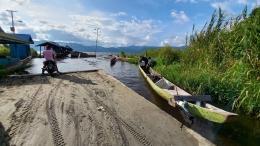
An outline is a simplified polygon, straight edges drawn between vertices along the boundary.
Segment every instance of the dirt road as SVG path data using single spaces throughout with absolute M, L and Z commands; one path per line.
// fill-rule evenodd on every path
M 182 124 L 120 82 L 103 71 L 100 70 L 96 72 L 83 72 L 58 75 L 54 78 L 47 76 L 37 76 L 11 77 L 0 79 L 0 145 L 35 146 L 65 146 L 80 146 L 91 145 L 96 146 L 105 145 L 118 146 L 122 145 L 139 146 L 148 146 L 152 145 L 157 146 L 186 145 L 184 146 L 195 145 L 212 145 L 209 141 L 187 128 L 179 129 Z

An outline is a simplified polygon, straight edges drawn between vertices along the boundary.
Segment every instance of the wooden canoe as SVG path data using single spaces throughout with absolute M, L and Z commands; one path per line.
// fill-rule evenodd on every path
M 110 61 L 110 65 L 113 66 L 116 62 L 117 61 L 116 57 L 112 58 Z
M 28 63 L 30 62 L 28 61 L 30 61 L 32 57 L 30 56 L 28 56 L 28 57 L 24 59 L 19 61 L 19 62 L 14 65 L 10 66 L 5 69 L 8 71 L 13 71 L 19 68 L 20 68 Z
M 229 112 L 216 107 L 208 103 L 205 102 L 208 100 L 205 100 L 201 99 L 205 96 L 198 96 L 200 99 L 199 101 L 193 101 L 197 98 L 193 99 L 192 100 L 192 96 L 187 92 L 180 88 L 163 77 L 158 73 L 156 72 L 151 68 L 145 69 L 143 66 L 142 68 L 139 64 L 139 69 L 145 78 L 151 86 L 160 96 L 166 100 L 167 100 L 170 105 L 175 107 L 175 105 L 176 105 L 182 108 L 186 111 L 192 114 L 206 119 L 213 122 L 220 123 L 224 123 L 228 122 L 233 121 L 238 118 L 238 114 Z M 185 100 L 179 100 L 180 97 L 184 97 Z M 190 101 L 189 99 L 190 96 Z
M 96 55 L 88 54 L 83 52 L 73 51 L 71 53 L 71 58 L 83 58 L 92 57 L 96 57 Z
M 117 60 L 123 61 L 127 61 L 131 58 L 118 57 L 117 56 Z

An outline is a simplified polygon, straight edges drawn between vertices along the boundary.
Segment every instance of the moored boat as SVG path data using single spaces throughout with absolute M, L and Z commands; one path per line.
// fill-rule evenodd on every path
M 113 66 L 116 62 L 117 58 L 115 57 L 110 60 L 110 65 Z
M 29 64 L 29 60 L 30 61 L 32 57 L 30 56 L 26 57 L 25 59 L 21 60 L 17 63 L 14 65 L 10 66 L 5 69 L 8 71 L 13 71 L 27 64 L 28 62 Z
M 96 55 L 88 54 L 83 52 L 73 51 L 71 53 L 71 58 L 83 58 L 92 57 L 96 57 Z
M 229 112 L 216 107 L 206 102 L 207 101 L 211 101 L 211 97 L 206 95 L 203 95 L 193 96 L 179 87 L 169 81 L 163 77 L 158 73 L 151 68 L 146 68 L 139 65 L 139 69 L 145 78 L 151 86 L 155 92 L 159 94 L 160 96 L 166 100 L 167 100 L 170 105 L 175 107 L 176 105 L 180 107 L 185 110 L 185 111 L 197 116 L 201 117 L 213 122 L 220 123 L 224 123 L 228 122 L 233 121 L 238 118 L 238 114 Z
M 118 57 L 117 56 L 117 60 L 123 61 L 127 61 L 131 58 Z

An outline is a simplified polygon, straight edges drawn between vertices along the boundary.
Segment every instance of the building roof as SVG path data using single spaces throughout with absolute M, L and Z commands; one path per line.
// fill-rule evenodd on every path
M 34 43 L 34 42 L 32 38 L 31 39 L 31 35 L 27 34 L 14 34 L 15 36 L 22 39 L 27 41 L 32 42 L 33 45 Z
M 0 44 L 31 44 L 35 43 L 32 41 L 28 41 L 15 36 L 11 34 L 8 34 L 4 32 L 0 31 Z
M 51 47 L 55 46 L 56 47 L 63 47 L 61 46 L 57 43 L 55 42 L 48 41 L 43 43 L 42 43 L 35 46 L 35 47 L 39 46 L 43 46 L 50 45 Z
M 0 32 L 4 32 L 4 31 L 1 27 L 0 25 Z

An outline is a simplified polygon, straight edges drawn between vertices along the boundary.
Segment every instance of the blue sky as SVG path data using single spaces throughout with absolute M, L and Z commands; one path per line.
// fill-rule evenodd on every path
M 206 22 L 210 21 L 212 15 L 215 9 L 221 8 L 227 14 L 227 18 L 234 16 L 242 12 L 247 4 L 249 14 L 255 6 L 260 6 L 260 0 L 0 0 L 0 25 L 5 31 L 10 33 L 11 19 L 11 14 L 5 10 L 14 10 L 19 11 L 14 13 L 14 22 L 17 33 L 21 33 L 30 34 L 34 40 L 43 40 L 69 42 L 79 43 L 85 45 L 95 45 L 97 33 L 94 29 L 99 27 L 98 44 L 105 47 L 129 46 L 132 45 L 159 46 L 163 46 L 167 45 L 174 46 L 181 46 L 185 45 L 185 37 L 187 33 L 190 34 L 192 29 L 193 24 L 195 24 L 195 29 L 200 30 Z M 20 19 L 22 23 L 18 22 Z

